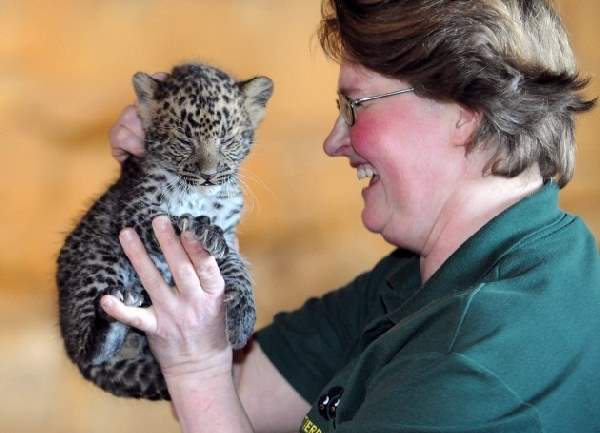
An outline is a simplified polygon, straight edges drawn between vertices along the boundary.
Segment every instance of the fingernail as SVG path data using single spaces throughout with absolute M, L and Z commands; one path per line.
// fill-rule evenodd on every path
M 124 241 L 128 242 L 132 240 L 133 238 L 133 229 L 128 228 L 121 230 L 121 239 Z
M 193 244 L 197 244 L 198 242 L 198 241 L 192 232 L 188 230 L 188 231 L 183 232 L 182 236 L 183 236 L 188 243 Z
M 111 296 L 104 296 L 101 300 L 103 307 L 111 307 L 114 303 L 114 301 Z
M 152 74 L 152 78 L 159 80 L 163 80 L 167 78 L 168 74 L 164 72 L 159 72 Z
M 157 229 L 161 231 L 164 231 L 168 229 L 170 225 L 170 220 L 167 216 L 161 215 L 163 216 L 157 216 L 154 220 Z

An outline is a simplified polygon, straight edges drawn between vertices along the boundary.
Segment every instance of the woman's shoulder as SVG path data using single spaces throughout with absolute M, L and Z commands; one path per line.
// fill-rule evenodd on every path
M 541 279 L 544 287 L 561 286 L 567 281 L 572 285 L 595 285 L 600 288 L 600 257 L 597 241 L 594 235 L 581 218 L 576 216 L 565 213 L 555 224 L 548 226 L 518 243 L 502 255 L 496 267 L 496 274 L 495 279 L 501 283 L 508 281 L 512 282 L 529 280 L 539 288 Z

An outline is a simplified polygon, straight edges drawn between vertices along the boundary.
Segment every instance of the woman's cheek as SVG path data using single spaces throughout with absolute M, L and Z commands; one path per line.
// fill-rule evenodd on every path
M 355 124 L 350 130 L 351 141 L 355 150 L 364 158 L 369 159 L 369 152 L 375 151 L 380 138 L 381 134 L 385 132 L 385 125 L 386 121 L 381 116 L 377 116 L 365 110 L 358 115 Z

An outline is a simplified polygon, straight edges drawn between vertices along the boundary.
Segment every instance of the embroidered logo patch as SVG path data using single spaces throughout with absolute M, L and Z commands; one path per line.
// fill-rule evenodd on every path
M 342 387 L 337 386 L 329 389 L 327 393 L 321 396 L 318 403 L 318 409 L 321 416 L 328 420 L 335 420 L 337 409 L 339 405 L 341 397 L 344 391 Z

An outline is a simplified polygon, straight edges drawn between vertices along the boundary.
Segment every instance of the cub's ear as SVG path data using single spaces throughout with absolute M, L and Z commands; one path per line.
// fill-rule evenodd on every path
M 138 112 L 144 128 L 145 128 L 151 123 L 154 105 L 155 105 L 155 96 L 160 82 L 144 72 L 137 72 L 132 79 L 134 89 L 138 99 Z
M 257 127 L 259 123 L 263 118 L 267 101 L 269 100 L 273 93 L 273 84 L 272 80 L 266 77 L 257 77 L 249 80 L 238 82 L 238 84 L 245 98 L 244 103 L 244 107 L 250 118 L 253 128 Z
M 150 99 L 153 99 L 157 89 L 158 89 L 159 81 L 153 78 L 149 75 L 142 72 L 138 72 L 134 74 L 132 79 L 134 88 L 137 96 L 140 102 L 143 102 Z

